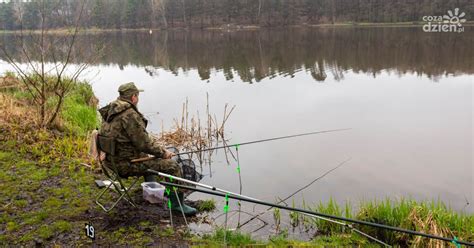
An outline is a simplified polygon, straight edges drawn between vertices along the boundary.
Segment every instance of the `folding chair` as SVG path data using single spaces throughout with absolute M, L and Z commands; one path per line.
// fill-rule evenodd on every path
M 103 190 L 98 194 L 96 200 L 96 204 L 100 206 L 107 213 L 113 209 L 117 205 L 120 200 L 124 199 L 134 207 L 136 207 L 134 202 L 129 193 L 139 179 L 139 177 L 135 177 L 135 178 L 129 187 L 126 187 L 122 180 L 127 178 L 121 177 L 117 169 L 115 162 L 113 158 L 116 153 L 116 143 L 114 139 L 106 136 L 97 135 L 97 150 L 106 153 L 111 160 L 111 169 L 105 165 L 105 161 L 99 161 L 100 164 L 105 176 L 109 179 L 111 183 Z M 105 193 L 112 188 L 119 194 L 118 199 L 112 203 L 111 207 L 107 208 L 101 200 Z

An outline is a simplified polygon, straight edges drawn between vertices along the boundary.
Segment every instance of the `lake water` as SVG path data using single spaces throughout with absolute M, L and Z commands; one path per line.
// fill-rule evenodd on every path
M 348 131 L 315 135 L 243 146 L 239 149 L 243 190 L 243 194 L 273 202 L 290 194 L 344 161 L 351 159 L 342 166 L 294 197 L 295 205 L 301 206 L 303 197 L 307 204 L 328 201 L 331 197 L 341 203 L 349 201 L 355 206 L 362 200 L 409 197 L 419 200 L 442 200 L 459 212 L 474 212 L 473 153 L 472 141 L 474 62 L 474 29 L 467 27 L 465 33 L 424 33 L 420 27 L 408 28 L 341 28 L 285 29 L 229 32 L 219 31 L 191 31 L 155 32 L 151 35 L 145 32 L 115 33 L 82 36 L 79 42 L 82 55 L 90 55 L 105 44 L 103 55 L 83 76 L 90 80 L 102 106 L 117 97 L 117 87 L 124 82 L 133 81 L 146 91 L 140 95 L 139 109 L 148 115 L 150 120 L 149 131 L 159 133 L 162 121 L 166 128 L 171 128 L 174 119 L 181 116 L 182 103 L 188 98 L 190 113 L 206 113 L 206 93 L 209 94 L 211 112 L 222 118 L 225 103 L 236 107 L 225 127 L 230 144 L 327 129 L 352 128 Z M 213 158 L 212 176 L 208 175 L 201 182 L 235 192 L 239 192 L 239 180 L 235 164 L 227 165 L 221 152 Z M 210 197 L 196 193 L 189 198 L 200 199 Z M 253 211 L 253 204 L 244 204 L 243 209 Z M 272 224 L 271 211 L 265 218 Z M 217 199 L 221 211 L 224 199 Z M 9 69 L 8 65 L 2 62 L 2 70 Z M 231 210 L 236 209 L 236 203 L 231 201 Z M 235 215 L 230 226 L 235 227 Z

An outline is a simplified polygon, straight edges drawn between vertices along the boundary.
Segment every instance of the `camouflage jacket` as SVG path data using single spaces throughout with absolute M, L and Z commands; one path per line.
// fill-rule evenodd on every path
M 117 163 L 119 163 L 146 156 L 146 154 L 151 154 L 161 158 L 165 154 L 165 149 L 156 142 L 156 140 L 151 138 L 146 130 L 147 122 L 148 122 L 131 102 L 121 99 L 117 99 L 99 110 L 100 113 L 103 119 L 99 134 L 105 136 L 114 138 L 116 142 L 116 155 L 114 158 Z M 110 161 L 111 158 L 107 157 L 106 160 Z

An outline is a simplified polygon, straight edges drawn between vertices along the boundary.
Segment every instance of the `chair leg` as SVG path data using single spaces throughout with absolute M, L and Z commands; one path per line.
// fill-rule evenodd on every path
M 138 178 L 137 177 L 129 187 L 128 189 L 125 187 L 121 181 L 122 180 L 118 180 L 119 182 L 119 183 L 124 190 L 124 192 L 121 196 L 126 195 L 126 197 L 124 199 L 130 203 L 133 207 L 137 207 L 134 202 L 132 198 L 129 193 L 129 189 L 130 191 L 134 186 L 138 180 Z
M 113 184 L 112 182 L 111 184 L 110 184 L 103 190 L 102 190 L 96 198 L 96 204 L 98 205 L 107 213 L 114 208 L 116 204 L 113 204 L 108 210 L 105 206 L 105 205 L 100 202 L 100 200 L 104 194 L 108 191 Z
M 111 180 L 111 182 L 105 189 L 100 192 L 96 199 L 96 204 L 100 206 L 106 213 L 110 212 L 118 203 L 120 200 L 124 199 L 135 208 L 137 207 L 133 200 L 128 191 L 132 189 L 138 181 L 138 178 L 133 181 L 133 182 L 128 189 L 127 189 L 119 178 L 115 178 L 118 182 L 120 186 L 120 190 L 115 183 L 115 180 Z M 100 202 L 100 200 L 105 193 L 106 192 L 113 186 L 116 191 L 119 195 L 119 198 L 112 204 L 110 208 L 106 208 L 105 205 Z

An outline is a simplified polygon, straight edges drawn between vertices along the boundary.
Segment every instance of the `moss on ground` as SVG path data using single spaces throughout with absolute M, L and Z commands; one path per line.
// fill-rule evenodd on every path
M 1 151 L 0 156 L 0 163 L 3 171 L 2 176 L 2 194 L 0 194 L 0 202 L 6 203 L 2 209 L 0 217 L 0 229 L 7 230 L 0 238 L 4 244 L 17 245 L 27 245 L 31 242 L 41 243 L 49 241 L 55 236 L 73 230 L 73 225 L 70 220 L 74 217 L 81 217 L 86 210 L 90 208 L 91 197 L 80 194 L 80 189 L 89 188 L 93 185 L 83 185 L 79 182 L 74 180 L 65 180 L 65 184 L 61 183 L 61 177 L 70 175 L 71 171 L 62 164 L 52 164 L 47 167 L 22 158 L 14 152 Z M 82 174 L 83 180 L 93 181 L 92 175 Z M 78 198 L 82 200 L 77 204 L 68 204 Z M 83 230 L 77 230 L 77 236 Z

